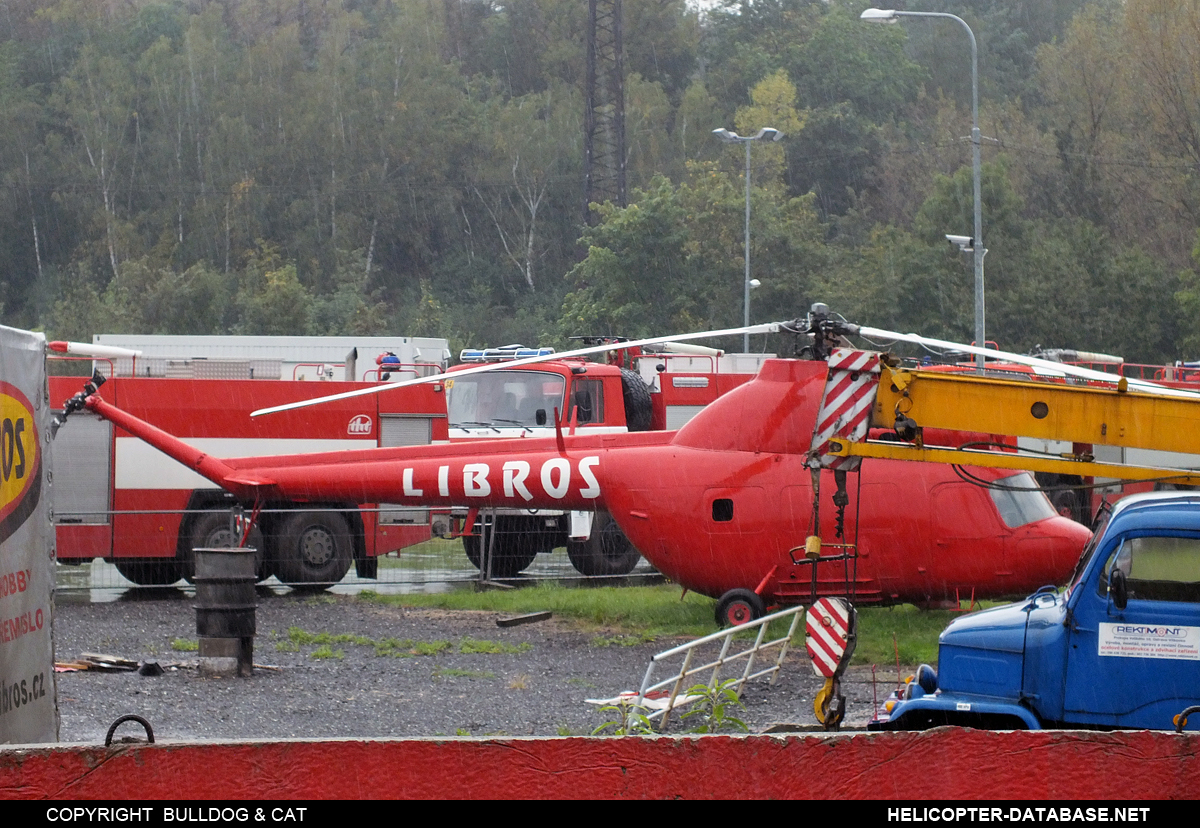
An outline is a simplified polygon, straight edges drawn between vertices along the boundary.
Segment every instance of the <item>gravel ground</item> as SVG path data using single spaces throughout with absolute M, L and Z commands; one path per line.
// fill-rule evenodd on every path
M 202 677 L 196 668 L 196 653 L 174 650 L 174 640 L 196 640 L 193 598 L 176 589 L 128 592 L 123 600 L 109 603 L 58 602 L 55 620 L 56 657 L 61 663 L 91 651 L 179 667 L 157 677 L 94 671 L 56 674 L 62 742 L 102 742 L 108 727 L 118 716 L 132 712 L 150 720 L 158 740 L 491 735 L 585 735 L 610 717 L 583 700 L 637 689 L 651 656 L 684 640 L 667 639 L 630 645 L 559 618 L 505 629 L 496 626 L 496 613 L 406 609 L 379 606 L 350 596 L 260 593 L 255 650 L 256 672 L 248 679 Z M 813 726 L 812 699 L 820 685 L 802 651 L 790 653 L 777 685 L 753 684 L 742 695 L 747 708 L 738 714 L 755 733 L 776 725 Z M 294 644 L 287 633 L 293 626 L 308 632 L 454 644 L 434 655 L 380 656 L 370 644 L 342 642 L 328 645 L 334 656 L 321 658 L 318 643 Z M 843 686 L 847 699 L 849 727 L 863 724 L 872 709 L 870 668 L 852 670 Z M 493 642 L 501 652 L 463 653 L 461 641 Z M 890 688 L 890 670 L 878 687 L 881 698 Z M 126 724 L 120 734 L 140 735 L 135 725 Z

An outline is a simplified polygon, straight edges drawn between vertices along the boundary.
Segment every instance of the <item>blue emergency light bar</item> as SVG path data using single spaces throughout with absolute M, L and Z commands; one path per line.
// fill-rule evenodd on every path
M 503 361 L 553 355 L 556 349 L 550 347 L 540 348 L 529 348 L 519 345 L 513 345 L 498 348 L 480 349 L 465 349 L 460 352 L 460 361 L 465 363 L 470 362 L 480 362 Z

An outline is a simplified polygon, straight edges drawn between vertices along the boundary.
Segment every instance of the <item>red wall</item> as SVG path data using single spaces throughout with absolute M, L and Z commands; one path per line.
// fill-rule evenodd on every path
M 1200 734 L 961 731 L 947 728 L 921 733 L 727 737 L 283 741 L 250 743 L 185 743 L 104 747 L 0 748 L 0 790 L 5 798 L 114 799 L 525 798 L 737 798 L 1010 799 L 1136 799 L 1191 798 L 1200 795 Z

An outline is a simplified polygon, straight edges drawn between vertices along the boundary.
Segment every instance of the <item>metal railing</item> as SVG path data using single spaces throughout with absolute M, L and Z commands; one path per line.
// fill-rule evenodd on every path
M 685 695 L 685 691 L 701 682 L 690 679 L 708 673 L 709 677 L 704 682 L 711 690 L 721 683 L 721 672 L 727 665 L 745 660 L 741 674 L 728 685 L 740 696 L 746 682 L 770 675 L 770 687 L 775 684 L 793 638 L 805 612 L 805 606 L 794 606 L 747 623 L 711 634 L 652 656 L 633 706 L 649 711 L 644 714 L 648 720 L 659 719 L 659 730 L 665 730 L 672 710 L 690 704 L 697 697 Z M 680 668 L 668 678 L 653 683 L 654 669 L 667 660 L 679 656 L 684 657 Z M 765 641 L 770 623 L 787 618 L 791 619 L 787 635 Z M 731 652 L 735 635 L 757 630 L 753 644 L 743 649 Z M 693 665 L 697 653 L 717 642 L 721 643 L 719 653 L 710 660 L 698 665 Z M 776 647 L 780 650 L 770 667 L 755 670 L 759 654 Z

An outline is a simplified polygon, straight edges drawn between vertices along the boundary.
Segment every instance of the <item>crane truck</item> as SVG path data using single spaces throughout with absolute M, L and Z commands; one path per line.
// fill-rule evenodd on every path
M 1088 728 L 1182 728 L 1200 703 L 1200 493 L 1160 492 L 1134 495 L 1100 510 L 1090 539 L 1064 589 L 1048 583 L 1021 601 L 959 617 L 939 636 L 938 669 L 924 664 L 879 710 L 868 728 L 901 731 L 949 724 L 991 729 Z M 1166 453 L 1183 458 L 1200 454 L 1200 393 L 1117 377 L 1080 377 L 1085 383 L 1040 382 L 975 374 L 910 370 L 886 360 L 876 383 L 867 382 L 871 427 L 891 429 L 897 440 L 873 441 L 864 433 L 835 435 L 826 446 L 828 463 L 866 457 L 1024 468 L 1030 471 L 1125 479 L 1168 479 L 1187 488 L 1200 483 L 1200 473 L 1187 468 L 1142 467 L 1099 462 L 1090 454 L 1039 455 L 938 448 L 925 444 L 926 429 L 975 427 L 985 431 L 1070 445 L 1099 445 Z M 858 333 L 858 327 L 830 322 L 829 333 Z

